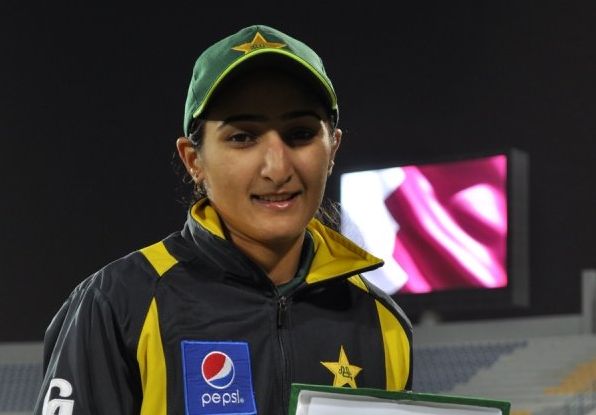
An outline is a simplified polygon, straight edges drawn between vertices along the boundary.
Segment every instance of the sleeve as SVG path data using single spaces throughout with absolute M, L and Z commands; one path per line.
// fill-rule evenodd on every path
M 412 390 L 413 378 L 413 360 L 412 327 L 410 322 L 401 309 L 389 296 L 383 296 L 376 300 L 377 311 L 384 344 L 387 382 L 386 386 L 387 390 Z
M 135 358 L 126 349 L 121 329 L 122 319 L 118 319 L 108 299 L 93 283 L 86 282 L 74 291 L 55 316 L 47 329 L 44 341 L 44 376 L 41 389 L 34 410 L 34 415 L 130 414 L 139 413 L 142 397 L 138 366 Z
M 366 291 L 372 294 L 375 300 L 381 334 L 383 341 L 386 377 L 386 390 L 411 390 L 413 383 L 413 330 L 411 322 L 403 311 L 390 296 L 363 277 L 358 276 L 360 282 L 366 287 Z

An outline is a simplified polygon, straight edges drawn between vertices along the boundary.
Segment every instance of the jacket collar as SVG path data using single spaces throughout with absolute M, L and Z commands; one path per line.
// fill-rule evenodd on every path
M 309 272 L 306 278 L 306 284 L 314 284 L 334 278 L 350 276 L 374 269 L 383 265 L 383 261 L 369 253 L 339 233 L 327 227 L 317 220 L 313 218 L 306 227 L 313 239 L 314 249 L 314 254 Z M 265 275 L 262 270 L 225 238 L 222 224 L 218 215 L 207 199 L 201 199 L 192 206 L 189 212 L 183 235 L 187 239 L 191 239 L 200 249 L 193 251 L 202 253 L 202 257 L 224 272 L 244 277 L 258 273 Z

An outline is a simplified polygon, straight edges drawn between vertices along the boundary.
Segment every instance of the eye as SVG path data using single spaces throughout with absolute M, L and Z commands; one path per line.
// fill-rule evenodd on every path
M 308 143 L 316 136 L 317 132 L 310 128 L 306 128 L 300 127 L 302 128 L 296 128 L 289 131 L 284 135 L 284 139 L 288 145 L 293 146 L 303 145 Z
M 256 137 L 252 134 L 245 132 L 238 132 L 229 136 L 226 140 L 227 141 L 232 144 L 240 147 L 249 145 L 253 143 L 256 139 Z

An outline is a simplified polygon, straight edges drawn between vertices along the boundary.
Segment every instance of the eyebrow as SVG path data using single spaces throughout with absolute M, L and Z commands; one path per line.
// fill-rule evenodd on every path
M 222 127 L 231 123 L 238 122 L 246 121 L 259 122 L 265 122 L 270 119 L 266 116 L 254 114 L 237 114 L 228 117 L 224 119 L 218 129 Z M 311 110 L 299 110 L 286 113 L 279 117 L 280 119 L 285 120 L 289 120 L 304 117 L 312 117 L 318 120 L 322 120 L 322 116 L 315 111 Z
M 322 118 L 316 111 L 310 110 L 299 110 L 297 111 L 293 111 L 282 115 L 281 119 L 285 120 L 297 118 L 310 116 L 315 118 L 318 120 L 322 120 Z

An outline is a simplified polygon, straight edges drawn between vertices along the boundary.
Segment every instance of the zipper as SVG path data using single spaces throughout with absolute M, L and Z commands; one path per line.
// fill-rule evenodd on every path
M 278 298 L 277 307 L 277 325 L 278 329 L 280 329 L 284 327 L 285 319 L 285 315 L 287 308 L 287 297 L 283 296 L 282 296 Z
M 282 295 L 277 297 L 277 334 L 281 357 L 281 376 L 282 414 L 287 412 L 289 405 L 289 400 L 288 395 L 289 387 L 288 383 L 289 379 L 288 372 L 289 363 L 287 359 L 282 329 L 283 331 L 285 328 L 285 322 L 287 311 L 287 306 L 288 300 L 286 296 Z

